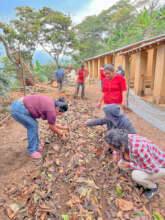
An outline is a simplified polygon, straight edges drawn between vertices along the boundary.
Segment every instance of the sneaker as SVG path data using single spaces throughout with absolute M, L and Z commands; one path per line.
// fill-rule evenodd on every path
M 34 159 L 41 159 L 42 157 L 42 155 L 38 152 L 37 151 L 31 154 L 29 154 L 30 157 Z
M 41 146 L 40 145 L 37 149 L 36 148 L 37 152 L 42 152 L 44 148 Z
M 158 184 L 156 184 L 156 187 L 152 189 L 146 189 L 143 193 L 146 197 L 146 198 L 150 200 L 158 191 Z

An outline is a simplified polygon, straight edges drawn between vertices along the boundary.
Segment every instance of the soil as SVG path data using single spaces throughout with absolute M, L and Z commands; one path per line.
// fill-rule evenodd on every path
M 29 181 L 27 175 L 34 170 L 39 169 L 37 164 L 32 161 L 28 156 L 26 150 L 27 142 L 26 133 L 26 129 L 21 125 L 11 118 L 7 123 L 3 125 L 0 131 L 0 152 L 1 150 L 0 159 L 0 182 L 1 186 L 0 191 L 0 196 L 1 200 L 5 200 L 10 205 L 10 198 L 6 192 L 6 188 L 15 185 L 20 186 L 27 183 L 24 181 Z M 133 124 L 138 134 L 146 137 L 150 139 L 159 146 L 163 150 L 165 150 L 165 136 L 163 132 L 156 128 L 152 126 L 147 122 L 132 112 L 127 110 L 126 114 Z M 83 106 L 86 107 L 87 103 L 90 108 L 94 112 L 87 113 L 83 115 L 84 119 L 103 115 L 102 110 L 98 110 L 96 107 L 97 103 L 100 93 L 99 88 L 97 84 L 92 84 L 86 88 L 86 94 L 87 100 L 72 100 L 72 96 L 68 98 L 72 104 L 75 103 L 78 107 L 77 112 L 81 111 Z M 60 178 L 56 181 L 57 187 L 57 196 L 56 201 L 58 201 L 58 213 L 64 214 L 69 211 L 66 206 L 63 206 L 69 199 L 71 195 L 71 189 L 66 182 L 65 182 Z M 102 189 L 99 195 L 98 195 L 101 207 L 102 219 L 108 219 L 105 214 L 110 207 L 105 200 L 106 195 L 106 191 Z M 165 189 L 162 183 L 161 185 L 160 190 L 160 197 L 161 199 L 160 208 L 165 206 L 165 192 L 164 194 Z M 64 162 L 64 168 L 71 158 L 66 159 L 66 161 L 63 161 L 63 155 L 67 155 L 66 154 L 65 148 L 60 151 L 59 157 L 60 163 Z M 99 166 L 97 158 L 94 158 L 89 164 L 88 170 Z M 98 175 L 95 179 L 96 185 L 102 186 L 104 179 L 103 177 Z M 9 219 L 4 213 L 3 207 L 0 211 L 0 219 L 4 220 Z M 55 93 L 47 93 L 47 95 L 53 98 L 57 97 L 59 94 L 55 89 Z M 116 213 L 111 213 L 113 219 L 130 219 L 122 216 L 122 218 L 118 217 Z M 163 215 L 163 209 L 159 210 L 157 205 L 153 204 L 159 212 Z M 84 148 L 82 151 L 84 155 L 88 155 L 88 153 Z M 98 132 L 102 132 L 102 128 L 99 129 Z M 91 176 L 95 175 L 91 171 Z M 88 143 L 88 137 L 85 137 Z M 80 101 L 80 105 L 76 104 Z M 75 153 L 76 155 L 76 149 L 74 149 Z M 153 211 L 152 207 L 149 208 Z M 96 216 L 95 219 L 99 219 Z

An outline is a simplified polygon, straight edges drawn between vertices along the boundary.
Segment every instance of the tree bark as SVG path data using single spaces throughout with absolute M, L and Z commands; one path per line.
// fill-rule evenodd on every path
M 10 53 L 9 48 L 3 36 L 1 34 L 0 36 L 0 40 L 3 44 L 4 45 L 7 56 L 9 59 L 14 65 L 16 69 L 18 77 L 21 83 L 21 72 L 19 67 L 16 63 L 15 60 Z

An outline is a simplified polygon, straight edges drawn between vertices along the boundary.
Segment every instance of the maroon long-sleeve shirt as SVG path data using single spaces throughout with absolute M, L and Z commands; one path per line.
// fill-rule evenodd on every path
M 23 100 L 23 102 L 25 106 L 28 110 L 32 117 L 36 119 L 37 118 L 42 118 L 43 120 L 47 120 L 49 124 L 55 124 L 56 120 L 56 114 L 54 101 L 50 98 L 46 96 L 40 95 L 36 94 L 38 95 L 33 95 L 25 96 Z

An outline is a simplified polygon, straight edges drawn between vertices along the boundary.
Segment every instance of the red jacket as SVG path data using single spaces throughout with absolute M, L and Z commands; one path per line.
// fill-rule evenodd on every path
M 85 68 L 84 70 L 80 69 L 78 71 L 78 80 L 77 81 L 81 83 L 85 82 L 84 81 L 84 78 L 88 76 L 88 72 Z
M 116 76 L 111 80 L 107 78 L 104 78 L 103 83 L 103 87 L 102 91 L 104 94 L 104 104 L 122 104 L 123 97 L 122 95 L 123 91 L 125 91 L 127 90 L 126 86 L 126 82 L 124 77 L 118 74 L 116 74 Z

